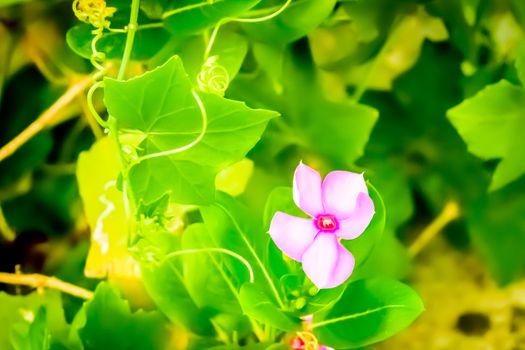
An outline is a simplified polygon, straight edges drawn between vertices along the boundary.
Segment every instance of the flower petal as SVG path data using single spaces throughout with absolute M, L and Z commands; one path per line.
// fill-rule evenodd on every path
M 319 173 L 301 162 L 300 163 L 295 170 L 293 184 L 293 197 L 295 204 L 306 213 L 313 217 L 324 212 L 321 192 L 322 184 L 321 177 Z
M 343 239 L 354 239 L 358 237 L 363 233 L 370 223 L 375 212 L 374 203 L 368 194 L 364 193 L 359 193 L 356 206 L 352 214 L 346 219 L 339 221 L 339 230 L 336 232 L 337 236 Z
M 368 194 L 368 190 L 364 179 L 363 174 L 355 173 L 344 171 L 333 171 L 326 176 L 322 185 L 322 189 L 323 203 L 326 213 L 334 215 L 340 220 L 350 217 L 355 207 L 359 193 L 364 193 Z
M 297 261 L 301 261 L 303 255 L 306 250 L 312 243 L 318 232 L 318 230 L 311 219 L 300 218 L 280 212 L 276 212 L 271 222 L 269 232 L 276 245 L 282 250 L 284 254 Z
M 317 235 L 314 241 L 306 251 L 302 257 L 303 269 L 310 280 L 319 288 L 334 288 L 346 281 L 353 271 L 355 263 L 354 257 L 338 242 L 337 238 L 333 233 L 321 233 Z

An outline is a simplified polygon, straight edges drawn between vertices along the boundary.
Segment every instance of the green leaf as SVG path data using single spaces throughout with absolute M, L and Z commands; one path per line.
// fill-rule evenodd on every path
M 205 349 L 212 350 L 284 350 L 289 350 L 289 347 L 285 346 L 282 344 L 275 344 L 267 342 L 262 343 L 257 343 L 245 345 L 241 346 L 232 344 L 210 347 Z M 203 348 L 199 348 L 194 350 L 199 350 Z
M 278 329 L 291 332 L 299 329 L 301 324 L 301 320 L 291 316 L 282 311 L 258 285 L 251 283 L 247 283 L 242 286 L 240 293 L 240 303 L 245 314 L 262 323 Z
M 378 24 L 382 27 L 392 23 L 387 32 L 385 38 L 381 38 L 375 45 L 381 45 L 381 49 L 374 57 L 363 63 L 359 64 L 366 49 L 356 50 L 356 55 L 345 60 L 351 64 L 342 72 L 346 78 L 346 82 L 360 89 L 365 78 L 367 89 L 390 90 L 396 78 L 411 68 L 417 63 L 426 40 L 440 42 L 448 39 L 447 29 L 442 19 L 430 15 L 423 6 L 415 8 L 410 4 L 405 7 L 398 6 L 394 9 L 389 8 L 390 4 L 386 3 L 384 10 L 386 14 L 379 17 Z M 357 2 L 356 7 L 366 6 L 369 2 Z M 352 18 L 352 6 L 347 10 Z M 370 18 L 363 14 L 361 18 Z M 365 33 L 365 39 L 369 39 L 372 35 L 367 38 Z M 371 50 L 371 54 L 376 53 Z
M 136 269 L 136 263 L 132 260 L 128 251 L 128 230 L 122 229 L 127 226 L 127 220 L 122 192 L 117 189 L 116 180 L 120 172 L 118 155 L 116 145 L 108 136 L 99 140 L 87 151 L 81 153 L 78 157 L 76 175 L 84 210 L 91 232 L 91 244 L 85 267 L 85 274 L 92 278 L 105 278 L 110 268 L 113 276 L 133 276 Z
M 227 71 L 230 81 L 233 80 L 238 73 L 245 58 L 248 51 L 248 43 L 245 37 L 231 30 L 222 29 L 218 32 L 208 57 L 215 56 L 216 60 L 215 64 L 221 66 Z M 192 82 L 195 82 L 198 75 L 201 70 L 202 66 L 205 62 L 201 59 L 204 55 L 207 46 L 200 36 L 192 37 L 187 40 L 181 41 L 176 51 L 184 63 L 184 67 Z
M 367 144 L 370 133 L 378 117 L 378 112 L 373 108 L 364 105 L 349 103 L 337 103 L 325 101 L 317 103 L 309 106 L 309 110 L 304 112 L 311 115 L 310 123 L 305 128 L 305 133 L 307 138 L 314 149 L 337 162 L 345 161 L 348 165 L 363 155 L 365 145 Z
M 306 316 L 311 315 L 332 305 L 338 300 L 346 288 L 346 284 L 343 284 L 336 288 L 324 289 L 319 290 L 312 283 L 312 282 L 305 278 L 306 282 L 302 287 L 308 287 L 307 291 L 302 293 L 300 298 L 296 299 L 296 308 L 298 308 L 298 312 L 302 315 Z M 300 300 L 301 296 L 306 302 L 304 308 L 299 308 L 297 304 L 297 300 Z
M 139 28 L 136 34 L 133 50 L 131 56 L 135 60 L 145 60 L 154 56 L 167 42 L 171 35 L 164 28 Z M 89 59 L 93 54 L 91 46 L 93 38 L 93 27 L 89 24 L 79 24 L 68 30 L 66 34 L 66 40 L 69 47 L 77 54 L 82 57 Z M 105 54 L 108 59 L 117 58 L 122 57 L 126 41 L 126 33 L 106 32 L 97 42 L 97 50 Z
M 136 135 L 142 140 L 137 150 L 138 160 L 130 169 L 129 176 L 132 190 L 136 198 L 148 202 L 155 200 L 166 192 L 171 190 L 173 200 L 179 203 L 190 203 L 197 204 L 210 203 L 214 194 L 214 179 L 219 170 L 243 158 L 259 139 L 269 119 L 278 115 L 274 112 L 250 109 L 240 102 L 225 99 L 215 95 L 199 93 L 199 97 L 205 109 L 207 117 L 207 129 L 201 141 L 183 152 L 140 160 L 141 158 L 168 151 L 187 145 L 197 139 L 202 129 L 203 116 L 199 108 L 199 101 L 194 97 L 190 82 L 178 57 L 175 56 L 164 65 L 139 77 L 126 81 L 105 78 L 105 100 L 109 113 L 117 119 L 120 132 Z
M 475 202 L 468 214 L 468 225 L 473 243 L 480 253 L 497 282 L 501 284 L 506 284 L 521 278 L 525 273 L 525 256 L 521 248 L 525 245 L 525 199 L 523 195 L 525 187 L 525 178 L 521 179 L 496 192 L 485 194 Z
M 239 290 L 241 285 L 245 282 L 249 280 L 249 273 L 243 265 L 237 266 L 235 258 L 228 255 L 215 252 L 204 252 L 181 256 L 183 260 L 184 280 L 190 294 L 200 308 L 210 308 L 215 311 L 237 314 L 243 314 L 239 303 Z M 204 224 L 195 224 L 190 226 L 184 231 L 182 241 L 182 250 L 201 249 L 209 248 L 214 246 L 213 237 L 214 233 L 209 232 Z M 235 268 L 231 271 L 227 267 L 235 263 Z M 242 271 L 243 267 L 246 272 L 238 274 L 236 271 Z M 225 260 L 229 264 L 224 264 Z
M 279 343 L 275 343 L 277 344 L 273 344 L 266 348 L 265 350 L 289 350 L 289 346 L 285 344 Z
M 411 190 L 405 177 L 394 165 L 384 161 L 379 162 L 367 163 L 366 166 L 369 170 L 366 173 L 370 178 L 374 185 L 381 194 L 386 212 L 384 233 L 364 265 L 354 273 L 354 278 L 364 278 L 378 276 L 386 276 L 398 279 L 406 277 L 410 267 L 410 260 L 407 250 L 397 237 L 396 232 L 400 226 L 411 218 L 414 213 L 414 208 Z
M 183 35 L 194 34 L 213 26 L 224 18 L 234 18 L 239 16 L 257 4 L 261 0 L 239 0 L 217 1 L 212 2 L 200 0 L 186 0 L 184 1 L 178 1 L 175 6 L 163 14 L 164 23 L 167 29 L 178 35 Z
M 146 312 L 142 310 L 132 313 L 127 302 L 123 300 L 113 288 L 106 283 L 100 283 L 95 292 L 93 299 L 86 302 L 74 321 L 74 326 L 77 330 L 86 350 L 95 349 L 165 349 L 167 343 L 166 319 L 157 312 Z
M 258 40 L 274 44 L 285 44 L 296 40 L 304 36 L 324 21 L 332 12 L 337 1 L 335 0 L 326 0 L 322 1 L 312 0 L 295 0 L 280 14 L 272 19 L 256 23 L 244 23 L 243 27 L 248 34 Z M 275 9 L 283 5 L 284 1 L 278 0 L 264 0 L 254 9 L 258 10 L 265 9 Z
M 247 158 L 244 159 L 222 170 L 217 175 L 215 179 L 215 185 L 218 191 L 224 192 L 232 196 L 239 196 L 244 192 L 249 181 L 253 173 L 254 166 L 254 162 Z
M 161 19 L 162 15 L 169 4 L 169 0 L 142 0 L 140 3 L 140 7 L 143 12 L 151 19 Z
M 338 167 L 347 167 L 363 155 L 365 147 L 373 127 L 378 118 L 378 112 L 373 108 L 344 99 L 338 100 L 327 99 L 327 94 L 322 88 L 319 75 L 310 57 L 310 53 L 294 47 L 285 53 L 282 74 L 278 77 L 273 77 L 260 70 L 257 75 L 239 76 L 232 84 L 228 92 L 237 98 L 249 101 L 255 105 L 278 110 L 283 114 L 284 127 L 280 127 L 280 133 L 264 139 L 261 143 L 261 161 L 268 161 L 267 153 L 274 155 L 290 145 L 296 145 L 311 152 L 325 157 Z M 266 56 L 261 54 L 256 59 L 262 62 Z M 264 46 L 260 46 L 258 51 L 265 51 Z M 273 60 L 265 64 L 271 65 Z M 272 151 L 277 148 L 277 152 Z
M 3 292 L 0 293 L 0 324 L 2 324 L 0 331 L 0 348 L 5 350 L 18 349 L 29 350 L 36 349 L 41 350 L 45 339 L 54 345 L 61 345 L 73 348 L 74 344 L 69 341 L 68 336 L 69 329 L 64 316 L 64 312 L 62 304 L 62 298 L 59 292 L 47 290 L 44 294 L 34 293 L 22 296 L 18 295 L 10 295 Z M 34 339 L 25 339 L 30 332 L 34 336 Z M 48 334 L 43 336 L 43 332 Z M 32 348 L 23 346 L 33 346 Z
M 162 313 L 172 322 L 183 325 L 188 328 L 193 332 L 200 335 L 209 336 L 215 333 L 213 326 L 206 312 L 197 306 L 191 297 L 184 283 L 184 279 L 180 261 L 175 258 L 167 260 L 163 260 L 159 263 L 152 263 L 142 262 L 141 269 L 144 285 L 147 292 Z M 157 241 L 166 241 L 161 248 L 171 251 L 178 250 L 178 245 L 174 242 L 175 238 L 171 233 L 157 233 Z M 151 249 L 157 249 L 155 246 Z
M 525 86 L 525 43 L 519 46 L 517 57 L 516 60 L 516 67 L 519 78 L 522 84 L 522 86 Z
M 0 0 L 0 7 L 4 7 L 11 6 L 17 4 L 21 4 L 32 1 L 33 0 Z
M 346 349 L 363 347 L 384 340 L 399 332 L 411 324 L 421 313 L 424 309 L 422 302 L 416 292 L 409 287 L 399 282 L 392 280 L 372 279 L 374 280 L 359 280 L 348 285 L 343 295 L 330 309 L 322 311 L 314 315 L 312 326 L 314 333 L 322 344 L 333 347 Z
M 525 89 L 511 84 L 503 80 L 486 88 L 473 97 L 448 111 L 448 118 L 467 144 L 469 151 L 479 157 L 485 159 L 501 159 L 494 173 L 489 190 L 496 190 L 515 180 L 525 172 L 525 153 L 521 150 L 525 149 L 525 140 L 522 136 L 522 131 L 525 127 Z
M 282 298 L 277 286 L 277 281 L 273 279 L 266 260 L 269 235 L 263 232 L 260 227 L 260 223 L 254 220 L 246 208 L 241 205 L 234 199 L 223 193 L 218 193 L 216 201 L 213 205 L 201 208 L 201 213 L 208 232 L 212 233 L 214 247 L 222 248 L 230 250 L 240 255 L 247 260 L 253 269 L 255 282 L 275 301 L 281 304 Z M 235 272 L 236 276 L 245 276 L 246 272 L 246 267 L 237 263 L 232 266 L 233 261 L 224 261 L 231 271 Z
M 48 350 L 51 346 L 51 335 L 46 325 L 46 309 L 42 306 L 37 312 L 31 324 L 23 323 L 16 324 L 12 329 L 11 336 L 11 343 L 15 350 Z

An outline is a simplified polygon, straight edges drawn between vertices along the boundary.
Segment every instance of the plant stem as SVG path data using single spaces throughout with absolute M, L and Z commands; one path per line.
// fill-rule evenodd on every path
M 92 76 L 86 76 L 77 81 L 50 107 L 25 129 L 7 144 L 0 149 L 0 162 L 14 153 L 29 140 L 53 122 L 56 117 L 60 115 L 59 112 L 68 105 L 93 82 Z
M 84 117 L 85 121 L 91 130 L 96 139 L 98 140 L 104 137 L 104 135 L 99 125 L 93 115 L 88 104 L 87 99 L 85 95 L 80 95 L 79 98 L 79 104 L 81 105 L 82 111 L 82 116 Z
M 439 233 L 443 230 L 443 228 L 456 219 L 460 216 L 460 211 L 458 203 L 454 201 L 448 201 L 445 206 L 441 212 L 429 225 L 425 227 L 421 233 L 411 245 L 408 249 L 410 256 L 414 257 L 419 254 L 426 245 Z
M 131 9 L 130 19 L 127 28 L 127 34 L 125 46 L 120 68 L 118 75 L 118 80 L 122 80 L 124 77 L 126 71 L 127 65 L 131 56 L 132 51 L 136 32 L 138 28 L 138 16 L 139 12 L 140 0 L 132 0 Z
M 25 285 L 37 288 L 49 288 L 56 289 L 64 293 L 84 299 L 89 299 L 93 297 L 93 292 L 69 283 L 65 282 L 54 277 L 51 277 L 39 274 L 30 274 L 8 273 L 0 272 L 0 283 L 16 285 Z

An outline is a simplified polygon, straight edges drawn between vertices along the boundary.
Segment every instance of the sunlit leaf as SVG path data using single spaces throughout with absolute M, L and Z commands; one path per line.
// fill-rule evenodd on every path
M 266 260 L 266 250 L 269 240 L 269 235 L 263 232 L 258 224 L 249 213 L 248 210 L 234 199 L 222 193 L 218 193 L 216 202 L 212 205 L 200 208 L 208 232 L 212 233 L 213 241 L 212 246 L 227 249 L 235 252 L 247 260 L 254 272 L 254 279 L 271 298 L 275 302 L 279 304 L 283 301 L 276 282 L 273 278 Z M 236 276 L 246 276 L 247 271 L 245 266 L 236 262 L 232 265 L 234 263 L 231 259 L 223 262 L 229 266 L 230 271 L 234 271 Z
M 336 0 L 326 0 L 322 1 L 310 0 L 295 0 L 280 14 L 274 18 L 256 23 L 247 23 L 243 24 L 244 29 L 252 36 L 258 40 L 270 43 L 273 45 L 282 45 L 296 40 L 304 36 L 329 16 L 336 4 Z M 277 10 L 286 2 L 282 0 L 264 0 L 253 10 L 269 9 Z M 269 11 L 265 15 L 273 13 Z
M 96 277 L 101 278 L 106 277 L 110 272 L 112 276 L 137 277 L 137 263 L 133 260 L 128 252 L 128 238 L 127 221 L 124 204 L 123 194 L 117 187 L 116 180 L 120 171 L 117 149 L 110 138 L 103 138 L 93 145 L 91 149 L 80 154 L 77 167 L 77 179 L 85 213 L 91 230 L 91 245 L 85 268 L 85 274 L 90 277 Z
M 86 350 L 106 348 L 117 349 L 164 349 L 167 338 L 166 320 L 159 312 L 147 312 L 140 310 L 132 313 L 127 302 L 120 297 L 117 291 L 105 283 L 100 283 L 96 290 L 93 299 L 87 301 L 73 322 L 73 327 L 77 330 Z
M 199 307 L 221 311 L 227 313 L 242 314 L 239 302 L 239 293 L 240 287 L 244 282 L 248 281 L 249 276 L 248 271 L 240 274 L 234 273 L 246 268 L 231 256 L 215 251 L 184 255 L 179 258 L 183 260 L 184 279 L 190 293 Z M 201 224 L 195 224 L 185 229 L 182 240 L 182 250 L 206 249 L 214 246 L 214 232 L 208 232 L 205 225 Z M 241 265 L 232 271 L 226 267 L 232 264 Z M 226 260 L 228 264 L 223 263 Z
M 519 248 L 525 243 L 525 238 L 523 234 L 525 226 L 525 200 L 522 194 L 525 182 L 522 178 L 496 192 L 485 194 L 477 201 L 473 203 L 473 208 L 469 214 L 468 225 L 474 245 L 479 251 L 495 279 L 501 284 L 506 284 L 521 278 L 525 273 L 525 256 Z
M 0 309 L 0 321 L 2 325 L 0 332 L 0 348 L 8 350 L 22 350 L 44 349 L 52 344 L 74 347 L 75 344 L 69 341 L 68 336 L 69 328 L 66 322 L 60 293 L 53 291 L 46 291 L 44 294 L 34 293 L 22 296 L 11 295 L 4 293 L 0 293 L 0 304 L 3 306 Z M 30 339 L 26 339 L 30 333 L 34 335 Z
M 525 153 L 521 150 L 525 149 L 525 140 L 522 136 L 521 130 L 525 127 L 525 115 L 523 111 L 525 104 L 525 89 L 515 86 L 505 81 L 500 81 L 499 83 L 489 86 L 475 96 L 448 111 L 449 119 L 467 144 L 469 151 L 482 159 L 501 159 L 494 173 L 490 189 L 496 190 L 515 180 L 525 172 Z M 503 112 L 501 106 L 505 106 Z
M 213 2 L 198 0 L 187 0 L 178 2 L 162 15 L 163 20 L 166 27 L 175 34 L 181 35 L 194 34 L 211 27 L 218 23 L 222 18 L 235 18 L 248 10 L 257 4 L 261 0 L 241 0 L 219 1 Z
M 169 35 L 164 28 L 149 28 L 141 29 L 137 31 L 135 43 L 132 58 L 138 60 L 144 60 L 152 57 L 165 45 L 169 38 Z M 67 32 L 66 37 L 67 43 L 72 50 L 81 57 L 90 58 L 93 53 L 91 43 L 93 39 L 92 26 L 88 24 L 80 24 L 73 27 Z M 114 33 L 110 32 L 103 35 L 97 42 L 97 50 L 105 54 L 107 58 L 118 58 L 122 57 L 126 40 L 126 33 Z
M 46 325 L 46 308 L 41 307 L 36 313 L 33 320 L 29 323 L 18 323 L 13 326 L 11 334 L 11 342 L 15 350 L 48 350 L 51 346 L 51 335 Z
M 329 309 L 315 314 L 312 325 L 315 334 L 321 343 L 331 347 L 347 349 L 363 347 L 383 340 L 401 331 L 413 322 L 421 313 L 424 309 L 422 302 L 416 292 L 409 287 L 399 282 L 391 280 L 372 279 L 374 280 L 361 280 L 351 283 L 337 302 Z
M 244 312 L 249 316 L 262 323 L 276 328 L 281 330 L 290 331 L 295 331 L 300 327 L 301 319 L 292 317 L 281 310 L 279 308 L 264 291 L 255 284 L 248 283 L 243 285 L 240 294 L 240 301 Z
M 225 99 L 215 95 L 200 93 L 196 98 L 179 57 L 175 56 L 162 66 L 139 77 L 126 81 L 121 81 L 105 78 L 105 101 L 111 115 L 117 118 L 119 130 L 123 133 L 139 134 L 143 139 L 136 151 L 138 156 L 137 164 L 132 166 L 129 173 L 130 184 L 135 198 L 148 202 L 157 199 L 167 191 L 171 191 L 173 200 L 179 203 L 208 203 L 213 199 L 215 174 L 221 169 L 243 158 L 248 150 L 257 142 L 269 119 L 276 117 L 276 113 L 264 110 L 252 110 L 240 102 Z M 198 138 L 203 126 L 203 113 L 198 106 L 202 102 L 207 117 L 206 130 L 202 139 L 193 146 L 181 152 L 158 156 L 154 155 L 159 152 L 167 152 L 189 144 Z M 150 157 L 143 160 L 139 157 Z
M 253 161 L 246 158 L 220 171 L 217 175 L 215 179 L 215 185 L 217 190 L 230 194 L 228 195 L 237 196 L 243 193 L 250 178 L 253 172 Z

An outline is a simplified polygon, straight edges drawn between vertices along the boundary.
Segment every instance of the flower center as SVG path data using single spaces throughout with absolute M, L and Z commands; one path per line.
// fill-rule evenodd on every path
M 316 224 L 317 228 L 323 231 L 333 231 L 338 228 L 338 223 L 336 218 L 332 215 L 319 215 L 316 220 Z

